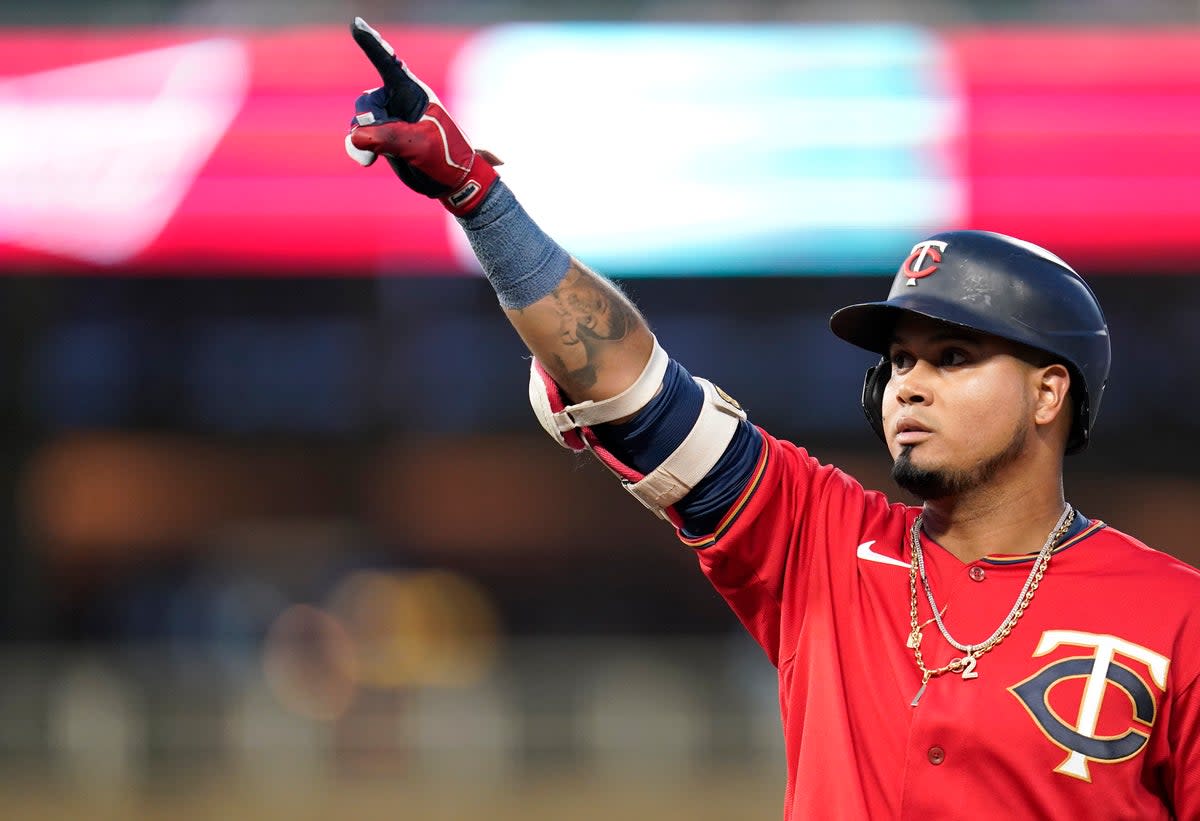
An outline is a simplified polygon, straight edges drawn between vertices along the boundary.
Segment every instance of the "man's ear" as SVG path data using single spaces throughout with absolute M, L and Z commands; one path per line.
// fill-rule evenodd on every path
M 1070 399 L 1071 375 L 1067 366 L 1057 363 L 1033 370 L 1033 377 L 1036 381 L 1035 386 L 1035 422 L 1041 425 L 1049 424 L 1062 417 L 1068 429 L 1071 421 L 1071 404 Z

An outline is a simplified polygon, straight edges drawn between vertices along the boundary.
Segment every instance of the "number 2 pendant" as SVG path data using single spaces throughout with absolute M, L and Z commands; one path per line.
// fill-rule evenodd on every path
M 976 657 L 972 655 L 969 655 L 964 658 L 965 664 L 962 671 L 961 676 L 963 680 L 968 680 L 978 678 L 979 674 L 975 672 L 976 662 Z

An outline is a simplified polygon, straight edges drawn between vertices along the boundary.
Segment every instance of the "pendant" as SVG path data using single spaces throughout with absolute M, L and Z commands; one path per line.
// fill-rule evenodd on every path
M 920 628 L 918 628 L 913 630 L 908 639 L 905 645 L 910 649 L 917 649 L 921 643 L 922 635 Z
M 963 658 L 964 666 L 961 674 L 962 680 L 968 680 L 978 678 L 979 674 L 975 670 L 977 659 L 974 655 L 969 655 Z
M 917 707 L 921 698 L 925 692 L 927 687 L 928 679 L 925 679 L 914 697 L 910 703 L 910 706 L 914 708 Z

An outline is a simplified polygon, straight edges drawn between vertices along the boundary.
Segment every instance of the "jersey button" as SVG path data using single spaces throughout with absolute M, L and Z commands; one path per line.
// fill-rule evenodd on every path
M 976 582 L 982 582 L 986 577 L 986 571 L 980 566 L 977 565 L 970 568 L 969 573 L 969 577 Z
M 934 746 L 929 749 L 927 753 L 929 762 L 935 766 L 942 764 L 945 759 L 945 750 L 939 746 Z

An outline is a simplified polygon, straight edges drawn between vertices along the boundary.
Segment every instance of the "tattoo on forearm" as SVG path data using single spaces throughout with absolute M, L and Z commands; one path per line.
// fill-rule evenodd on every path
M 568 389 L 592 387 L 597 381 L 598 355 L 606 345 L 624 339 L 638 324 L 637 314 L 615 285 L 573 261 L 565 277 L 550 294 L 560 319 L 559 334 L 561 350 L 554 354 L 555 377 Z
M 569 392 L 574 389 L 589 388 L 595 385 L 597 378 L 595 366 L 590 364 L 574 369 L 568 367 L 562 356 L 554 354 L 551 373 L 555 380 L 565 387 Z

